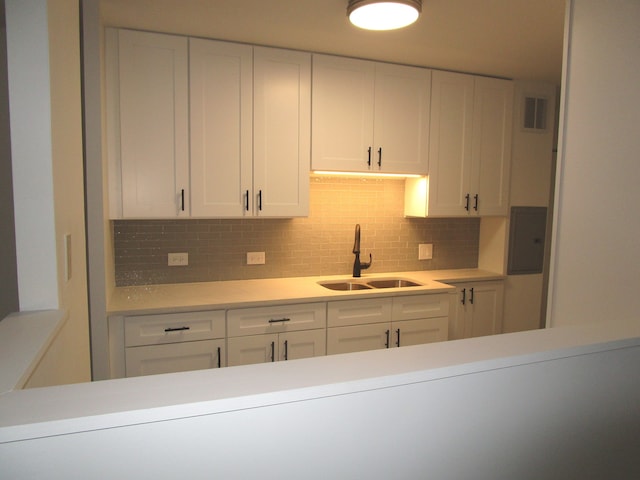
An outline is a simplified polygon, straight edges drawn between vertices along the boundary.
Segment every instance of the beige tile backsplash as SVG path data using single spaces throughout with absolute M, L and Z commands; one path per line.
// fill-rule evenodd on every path
M 116 286 L 278 277 L 351 274 L 354 257 L 352 253 L 355 224 L 361 224 L 361 260 L 368 261 L 369 252 L 373 255 L 373 264 L 369 272 L 383 272 L 477 267 L 480 220 L 476 218 L 410 219 L 403 216 L 404 180 L 382 179 L 311 177 L 309 218 L 277 219 L 145 220 L 115 220 L 112 224 L 114 238 Z M 167 266 L 167 255 L 171 252 L 188 252 L 189 266 Z M 246 265 L 246 252 L 261 251 L 266 253 L 266 265 Z M 418 260 L 418 243 L 433 243 L 433 259 Z

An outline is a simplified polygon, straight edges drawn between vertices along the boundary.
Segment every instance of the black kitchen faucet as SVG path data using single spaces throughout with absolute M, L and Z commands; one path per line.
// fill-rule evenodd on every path
M 361 263 L 360 258 L 360 225 L 356 223 L 355 230 L 355 238 L 353 250 L 355 257 L 353 269 L 353 277 L 361 277 L 361 271 L 370 267 L 372 263 L 372 256 L 370 253 L 370 261 L 367 263 Z

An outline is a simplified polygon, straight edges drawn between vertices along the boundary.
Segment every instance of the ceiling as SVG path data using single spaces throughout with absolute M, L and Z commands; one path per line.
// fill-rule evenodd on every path
M 565 0 L 423 0 L 423 13 L 416 23 L 404 29 L 385 32 L 364 31 L 350 25 L 346 16 L 347 0 L 100 0 L 102 20 L 105 25 L 128 27 L 328 53 L 509 78 L 550 82 L 559 85 L 561 77 Z

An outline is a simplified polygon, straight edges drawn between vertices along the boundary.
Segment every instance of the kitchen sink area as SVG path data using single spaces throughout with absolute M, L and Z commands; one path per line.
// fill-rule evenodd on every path
M 386 279 L 378 279 L 366 281 L 349 280 L 339 281 L 322 281 L 317 283 L 327 289 L 338 291 L 347 291 L 358 290 L 375 289 L 398 288 L 419 287 L 424 285 L 409 279 L 399 278 L 388 278 Z

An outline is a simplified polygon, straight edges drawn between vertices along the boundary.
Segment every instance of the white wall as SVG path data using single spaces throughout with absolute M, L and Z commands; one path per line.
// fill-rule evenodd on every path
M 565 57 L 565 69 L 560 121 L 559 165 L 556 192 L 555 240 L 553 253 L 548 324 L 552 326 L 589 322 L 637 322 L 640 309 L 640 263 L 638 259 L 640 240 L 640 224 L 638 220 L 640 156 L 640 34 L 640 3 L 636 0 L 573 0 Z

